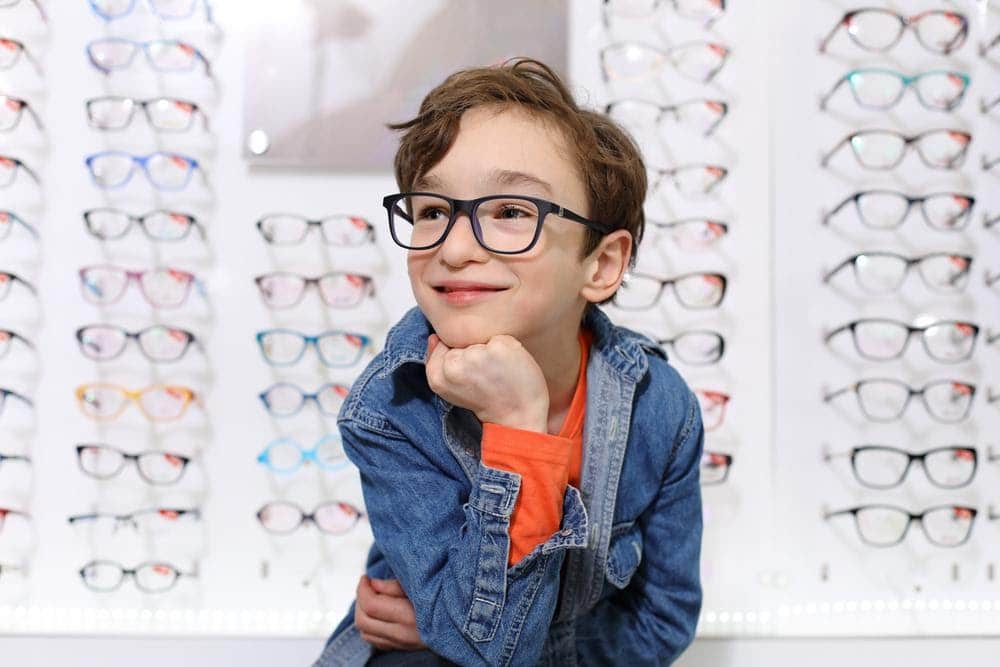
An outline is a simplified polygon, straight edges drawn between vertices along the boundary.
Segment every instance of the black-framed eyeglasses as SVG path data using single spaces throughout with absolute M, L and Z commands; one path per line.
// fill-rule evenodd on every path
M 194 228 L 203 240 L 206 236 L 204 228 L 195 216 L 182 212 L 160 209 L 140 215 L 133 215 L 117 208 L 104 207 L 85 210 L 83 216 L 87 230 L 93 236 L 101 240 L 116 240 L 124 237 L 134 225 L 138 226 L 151 241 L 180 241 L 187 237 Z
M 197 571 L 184 572 L 170 563 L 155 561 L 141 563 L 132 568 L 127 568 L 117 562 L 109 560 L 92 560 L 85 564 L 79 571 L 80 576 L 86 586 L 92 590 L 99 592 L 110 592 L 118 589 L 126 577 L 132 577 L 137 589 L 147 593 L 159 593 L 171 589 L 180 577 L 197 577 Z
M 893 10 L 884 8 L 863 8 L 846 12 L 821 42 L 819 49 L 821 53 L 825 52 L 830 42 L 840 29 L 845 28 L 852 41 L 864 50 L 875 52 L 884 52 L 896 45 L 908 28 L 913 30 L 919 42 L 926 50 L 944 55 L 950 54 L 964 44 L 968 35 L 969 21 L 964 14 L 946 10 L 924 11 L 911 16 L 905 16 Z
M 74 527 L 87 527 L 104 535 L 114 535 L 123 527 L 148 534 L 163 532 L 182 525 L 178 522 L 185 521 L 201 520 L 201 511 L 197 508 L 152 507 L 123 514 L 96 512 L 68 516 L 67 522 Z
M 674 355 L 684 363 L 694 366 L 710 365 L 718 362 L 723 357 L 725 349 L 725 340 L 721 334 L 715 331 L 700 329 L 693 329 L 684 331 L 672 337 L 656 337 L 657 344 L 664 348 L 669 347 Z
M 193 333 L 184 329 L 158 324 L 133 331 L 112 324 L 98 323 L 84 326 L 77 329 L 75 334 L 81 353 L 94 361 L 109 361 L 120 357 L 130 339 L 135 342 L 148 361 L 161 363 L 174 362 L 183 357 L 192 345 L 198 349 L 204 351 L 202 344 Z
M 933 360 L 943 363 L 956 363 L 968 360 L 971 356 L 981 328 L 972 322 L 953 320 L 939 320 L 920 327 L 910 325 L 901 321 L 885 318 L 862 318 L 847 323 L 832 330 L 824 336 L 824 342 L 829 344 L 833 338 L 844 332 L 850 332 L 857 353 L 868 360 L 883 361 L 901 358 L 914 334 L 919 334 L 924 350 Z
M 87 475 L 100 480 L 106 480 L 117 476 L 129 462 L 134 464 L 141 478 L 151 485 L 167 485 L 175 483 L 182 477 L 191 459 L 178 453 L 151 450 L 130 454 L 109 445 L 97 443 L 86 443 L 75 446 L 79 468 Z
M 920 398 L 928 414 L 935 420 L 942 423 L 957 423 L 967 418 L 977 389 L 975 385 L 954 379 L 932 381 L 919 388 L 914 388 L 903 382 L 892 378 L 872 378 L 859 381 L 846 387 L 824 393 L 823 400 L 827 404 L 845 393 L 855 393 L 859 409 L 869 421 L 888 423 L 900 419 L 914 396 Z
M 849 515 L 853 517 L 858 536 L 868 545 L 878 547 L 889 547 L 900 543 L 905 537 L 911 524 L 917 522 L 930 543 L 942 547 L 956 547 L 965 543 L 970 535 L 977 513 L 976 509 L 968 506 L 946 505 L 930 507 L 916 515 L 903 508 L 886 504 L 869 504 L 823 513 L 825 521 L 838 516 Z
M 967 285 L 973 260 L 973 256 L 947 253 L 930 253 L 916 257 L 907 257 L 892 252 L 875 251 L 856 254 L 847 258 L 825 274 L 822 279 L 824 283 L 830 283 L 834 276 L 847 267 L 851 267 L 858 285 L 863 289 L 874 294 L 888 294 L 898 289 L 911 269 L 915 268 L 926 286 L 935 291 L 945 293 L 954 293 L 963 290 Z
M 967 486 L 974 478 L 978 465 L 978 456 L 975 447 L 964 445 L 952 445 L 937 447 L 918 452 L 910 452 L 897 447 L 878 444 L 867 444 L 853 447 L 845 452 L 824 452 L 824 460 L 829 462 L 836 458 L 849 458 L 854 476 L 861 485 L 875 489 L 887 489 L 900 486 L 915 463 L 920 466 L 930 483 L 939 488 L 954 489 Z
M 390 232 L 397 245 L 409 250 L 428 250 L 443 243 L 461 214 L 465 214 L 470 220 L 475 238 L 484 249 L 497 254 L 517 254 L 529 251 L 538 242 L 545 217 L 550 214 L 573 221 L 602 234 L 614 231 L 610 226 L 594 221 L 550 201 L 525 195 L 495 194 L 468 200 L 457 199 L 430 192 L 407 192 L 385 196 L 383 206 L 387 209 Z
M 38 115 L 30 104 L 24 99 L 7 95 L 0 95 L 0 132 L 10 132 L 17 128 L 21 119 L 25 112 L 29 115 L 39 130 L 43 130 L 44 126 Z
M 872 229 L 887 230 L 899 228 L 914 208 L 918 208 L 926 224 L 933 229 L 941 231 L 959 231 L 966 227 L 970 219 L 976 200 L 972 195 L 958 192 L 938 192 L 915 197 L 898 191 L 880 189 L 859 191 L 849 195 L 828 212 L 824 213 L 821 219 L 823 225 L 828 225 L 833 217 L 849 205 L 853 205 L 862 224 Z

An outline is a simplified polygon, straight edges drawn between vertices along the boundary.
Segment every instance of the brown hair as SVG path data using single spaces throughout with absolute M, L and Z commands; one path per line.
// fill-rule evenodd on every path
M 579 107 L 564 83 L 552 69 L 540 61 L 522 57 L 508 60 L 499 66 L 466 69 L 456 72 L 426 95 L 416 117 L 406 122 L 387 125 L 391 129 L 404 131 L 394 162 L 395 176 L 401 191 L 410 191 L 418 178 L 426 173 L 443 158 L 456 138 L 461 116 L 470 109 L 485 105 L 516 106 L 554 122 L 563 133 L 587 188 L 590 209 L 582 215 L 615 229 L 627 229 L 632 236 L 633 248 L 630 264 L 634 266 L 636 253 L 644 228 L 643 206 L 647 188 L 646 172 L 639 149 L 629 135 L 605 115 Z M 588 228 L 581 256 L 585 256 L 596 248 L 603 235 Z

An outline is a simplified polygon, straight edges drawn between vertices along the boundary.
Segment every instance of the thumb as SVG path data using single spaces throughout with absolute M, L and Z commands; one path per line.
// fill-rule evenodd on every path
M 429 366 L 436 363 L 439 364 L 444 354 L 451 349 L 435 334 L 431 334 L 428 338 L 427 352 L 426 357 L 425 364 Z
M 406 597 L 406 595 L 398 581 L 394 579 L 373 579 L 372 584 L 376 591 L 381 594 L 397 597 Z

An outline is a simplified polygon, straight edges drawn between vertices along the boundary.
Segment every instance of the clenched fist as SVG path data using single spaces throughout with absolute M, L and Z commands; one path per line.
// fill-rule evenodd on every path
M 541 369 L 535 360 L 516 338 L 508 335 L 493 336 L 484 344 L 476 344 L 463 348 L 450 348 L 440 340 L 435 333 L 428 337 L 426 372 L 429 385 L 434 392 L 452 404 L 469 409 L 482 421 L 543 433 L 547 432 L 549 401 L 547 385 Z

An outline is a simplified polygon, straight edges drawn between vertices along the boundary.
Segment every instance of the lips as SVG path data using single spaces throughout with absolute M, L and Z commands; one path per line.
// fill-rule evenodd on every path
M 492 292 L 501 291 L 507 289 L 506 287 L 488 284 L 484 283 L 451 281 L 453 282 L 442 283 L 432 286 L 435 291 L 446 294 L 458 292 Z

